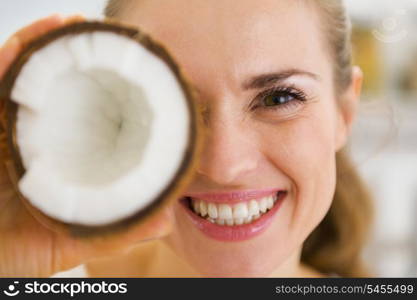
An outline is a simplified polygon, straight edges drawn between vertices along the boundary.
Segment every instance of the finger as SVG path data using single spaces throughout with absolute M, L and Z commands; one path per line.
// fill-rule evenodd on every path
M 37 21 L 21 29 L 12 36 L 5 44 L 0 50 L 0 81 L 7 70 L 20 51 L 23 45 L 29 42 L 33 39 L 49 31 L 65 24 L 72 24 L 72 23 L 85 21 L 85 17 L 79 15 L 74 15 L 64 19 L 59 15 L 53 15 L 43 19 Z
M 65 19 L 65 24 L 70 24 L 74 23 L 81 22 L 85 21 L 86 19 L 83 15 L 79 14 L 77 14 L 72 16 L 71 16 Z
M 65 21 L 63 17 L 57 14 L 44 18 L 39 20 L 21 29 L 13 35 L 19 39 L 20 43 L 25 44 L 29 42 L 33 39 L 39 36 L 44 34 L 49 31 L 63 25 Z
M 10 65 L 16 57 L 24 44 L 29 42 L 32 39 L 42 34 L 63 24 L 63 19 L 58 15 L 53 15 L 46 18 L 37 21 L 21 29 L 12 36 L 5 44 L 0 50 L 0 80 L 4 75 L 4 74 Z
M 16 36 L 13 36 L 13 37 L 9 39 L 0 51 L 0 81 L 4 75 L 6 71 L 9 67 L 18 54 L 21 48 L 21 44 Z
M 106 237 L 91 238 L 85 246 L 89 253 L 94 253 L 94 256 L 99 256 L 108 255 L 129 249 L 130 247 L 138 244 L 138 243 L 161 238 L 167 235 L 172 231 L 173 223 L 173 215 L 171 209 L 167 208 L 160 212 L 155 216 L 154 216 L 142 223 L 132 227 L 126 232 Z

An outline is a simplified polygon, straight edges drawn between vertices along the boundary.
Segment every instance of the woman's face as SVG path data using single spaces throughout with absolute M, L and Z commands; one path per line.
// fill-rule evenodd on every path
M 123 14 L 122 20 L 139 26 L 168 48 L 198 92 L 198 100 L 205 108 L 205 117 L 208 134 L 198 172 L 185 194 L 196 201 L 202 215 L 206 207 L 210 211 L 211 221 L 196 215 L 189 206 L 190 198 L 179 200 L 173 205 L 175 224 L 173 231 L 164 241 L 195 270 L 209 276 L 266 276 L 276 273 L 291 276 L 297 271 L 302 243 L 324 217 L 331 203 L 335 187 L 335 153 L 343 146 L 349 126 L 351 112 L 337 106 L 342 96 L 353 103 L 357 97 L 356 92 L 336 95 L 333 82 L 333 61 L 322 30 L 320 16 L 313 1 L 275 0 L 227 0 L 217 1 L 195 0 L 140 0 L 134 9 L 130 9 Z M 268 198 L 277 199 L 269 212 L 262 213 L 268 205 Z

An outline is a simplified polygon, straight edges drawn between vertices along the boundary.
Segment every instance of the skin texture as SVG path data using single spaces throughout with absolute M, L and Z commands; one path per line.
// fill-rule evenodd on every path
M 353 73 L 353 84 L 343 93 L 337 93 L 334 88 L 333 63 L 328 46 L 320 26 L 320 16 L 313 2 L 288 0 L 239 1 L 239 5 L 234 1 L 177 0 L 173 1 L 143 0 L 123 12 L 120 17 L 122 21 L 139 26 L 166 45 L 199 92 L 198 100 L 205 108 L 206 124 L 209 134 L 197 175 L 186 192 L 215 192 L 279 187 L 288 191 L 288 195 L 270 227 L 258 237 L 242 242 L 220 242 L 206 237 L 192 224 L 179 203 L 174 204 L 175 221 L 172 232 L 162 240 L 176 255 L 176 260 L 188 263 L 189 275 L 195 273 L 205 276 L 296 276 L 309 274 L 299 262 L 302 243 L 323 218 L 329 209 L 335 188 L 335 153 L 343 147 L 347 138 L 359 95 L 362 76 L 357 68 Z M 291 105 L 275 109 L 267 109 L 258 99 L 260 94 L 272 86 L 248 87 L 248 83 L 255 77 L 267 74 L 285 72 L 290 73 L 295 71 L 314 75 L 298 74 L 276 83 L 272 87 L 292 86 L 306 95 L 306 102 L 294 101 Z M 148 273 L 159 272 L 156 267 L 148 269 Z M 171 272 L 180 272 L 178 267 Z
M 220 242 L 207 238 L 194 227 L 176 201 L 164 215 L 157 216 L 147 224 L 110 240 L 84 242 L 57 235 L 31 217 L 9 189 L 4 169 L 0 169 L 3 194 L 0 199 L 0 276 L 48 276 L 55 272 L 75 266 L 94 257 L 112 256 L 91 261 L 88 266 L 90 276 L 227 276 L 321 276 L 316 272 L 301 264 L 299 259 L 302 243 L 324 216 L 330 206 L 335 186 L 335 153 L 344 146 L 350 129 L 360 91 L 362 77 L 358 68 L 353 71 L 353 83 L 343 94 L 334 91 L 331 56 L 319 25 L 319 16 L 314 6 L 307 1 L 283 0 L 240 1 L 238 6 L 234 0 L 211 1 L 201 0 L 143 0 L 122 14 L 122 21 L 139 26 L 165 45 L 198 91 L 198 102 L 204 106 L 208 138 L 196 176 L 188 188 L 188 192 L 212 192 L 280 187 L 288 191 L 288 195 L 270 227 L 258 237 L 242 242 Z M 271 86 L 279 87 L 290 85 L 305 94 L 307 101 L 296 101 L 284 108 L 270 109 L 265 108 L 258 94 L 272 87 L 248 87 L 248 83 L 258 75 L 294 71 L 308 72 L 315 76 L 295 75 Z M 14 35 L 0 51 L 0 78 L 23 44 L 32 38 L 67 22 L 62 17 L 53 16 L 31 25 Z M 143 240 L 157 237 L 164 237 L 152 243 L 143 243 L 127 252 L 119 252 Z

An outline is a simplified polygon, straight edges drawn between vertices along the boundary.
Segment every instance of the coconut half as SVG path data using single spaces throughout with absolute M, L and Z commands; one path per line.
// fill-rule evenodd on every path
M 75 233 L 92 234 L 123 227 L 153 213 L 169 198 L 178 197 L 189 180 L 197 148 L 197 113 L 190 89 L 174 61 L 163 47 L 139 30 L 108 22 L 84 22 L 69 25 L 46 34 L 28 45 L 8 71 L 2 85 L 1 101 L 3 105 L 2 124 L 7 133 L 10 157 L 13 162 L 14 181 L 21 197 L 37 216 L 46 217 L 50 223 L 61 223 Z

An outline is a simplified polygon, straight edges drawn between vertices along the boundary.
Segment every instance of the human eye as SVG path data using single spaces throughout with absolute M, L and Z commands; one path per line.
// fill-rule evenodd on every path
M 257 97 L 255 107 L 252 108 L 255 109 L 270 110 L 277 111 L 286 112 L 290 112 L 296 109 L 302 105 L 307 101 L 307 97 L 304 92 L 294 87 L 290 86 L 282 86 L 280 87 L 274 87 L 265 91 L 261 92 Z

